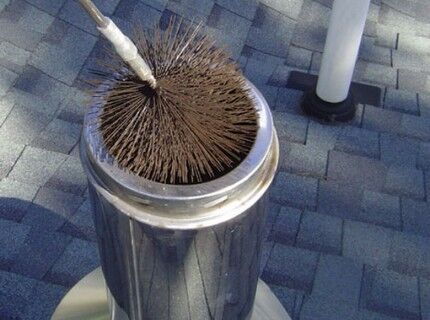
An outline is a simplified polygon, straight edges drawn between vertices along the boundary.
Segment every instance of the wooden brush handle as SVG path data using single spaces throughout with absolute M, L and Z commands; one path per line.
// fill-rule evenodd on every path
M 102 14 L 91 0 L 79 0 L 79 2 L 97 24 L 97 28 L 114 46 L 116 51 L 125 62 L 127 62 L 141 80 L 148 82 L 152 88 L 156 88 L 156 81 L 149 66 L 148 65 L 139 54 L 135 44 L 126 36 L 120 30 L 110 18 L 106 17 Z
M 108 22 L 106 21 L 106 17 L 102 14 L 91 0 L 79 0 L 79 1 L 82 6 L 96 23 L 98 27 L 104 28 L 107 26 Z

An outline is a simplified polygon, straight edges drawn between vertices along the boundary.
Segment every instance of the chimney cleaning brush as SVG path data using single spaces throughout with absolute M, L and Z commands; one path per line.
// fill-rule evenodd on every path
M 91 0 L 79 0 L 80 3 L 97 25 L 97 29 L 112 43 L 117 53 L 133 70 L 142 81 L 148 82 L 151 87 L 155 89 L 156 87 L 156 80 L 153 75 L 151 70 L 148 65 L 139 54 L 136 45 L 126 36 L 125 36 L 112 20 L 102 14 Z
M 172 18 L 167 26 L 159 24 L 150 29 L 144 29 L 138 25 L 131 36 L 139 54 L 154 73 L 144 72 L 157 80 L 142 80 L 132 65 L 113 52 L 108 51 L 108 58 L 99 59 L 97 65 L 104 68 L 91 69 L 91 74 L 95 77 L 85 82 L 93 86 L 92 95 L 93 111 L 92 128 L 99 133 L 104 143 L 105 150 L 113 157 L 118 167 L 137 176 L 164 184 L 194 184 L 206 182 L 218 178 L 237 167 L 247 156 L 254 143 L 258 129 L 258 113 L 252 100 L 246 80 L 228 54 L 216 46 L 214 40 L 202 32 L 202 24 L 189 23 L 185 20 Z M 105 18 L 90 6 L 89 11 L 102 30 L 107 30 Z

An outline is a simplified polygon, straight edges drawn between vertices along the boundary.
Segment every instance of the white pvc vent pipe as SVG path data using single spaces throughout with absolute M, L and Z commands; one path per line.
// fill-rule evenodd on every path
M 327 102 L 334 103 L 338 103 L 343 101 L 347 98 L 355 66 L 369 8 L 370 0 L 334 0 L 327 37 L 323 54 L 316 91 L 318 97 Z

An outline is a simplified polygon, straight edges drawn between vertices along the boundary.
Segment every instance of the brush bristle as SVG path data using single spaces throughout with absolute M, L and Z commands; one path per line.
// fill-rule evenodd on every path
M 98 126 L 108 151 L 115 159 L 120 167 L 142 177 L 153 181 L 170 184 L 190 184 L 204 182 L 219 177 L 236 167 L 248 154 L 255 140 L 258 127 L 258 116 L 248 91 L 245 80 L 238 68 L 224 51 L 217 48 L 209 37 L 200 33 L 200 27 L 171 20 L 165 32 L 158 27 L 146 32 L 143 28 L 136 28 L 133 40 L 142 56 L 151 68 L 157 81 L 157 89 L 153 89 L 146 83 L 141 81 L 115 54 L 109 62 L 103 64 L 106 71 L 94 73 L 100 77 L 93 84 L 108 83 L 110 89 L 96 90 L 95 95 L 103 99 L 104 103 L 98 119 Z

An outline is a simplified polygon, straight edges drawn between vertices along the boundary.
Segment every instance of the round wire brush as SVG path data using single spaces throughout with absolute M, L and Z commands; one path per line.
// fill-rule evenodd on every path
M 171 184 L 191 184 L 205 182 L 224 175 L 236 167 L 248 154 L 254 143 L 258 128 L 258 116 L 249 92 L 246 81 L 236 65 L 223 50 L 216 47 L 214 42 L 209 36 L 202 34 L 200 25 L 187 24 L 182 20 L 171 20 L 164 32 L 159 26 L 149 30 L 136 27 L 133 38 L 138 53 L 151 71 L 155 81 L 148 78 L 142 78 L 129 63 L 115 53 L 111 53 L 109 61 L 101 61 L 102 71 L 91 71 L 97 77 L 91 81 L 95 88 L 94 96 L 103 101 L 98 119 L 98 126 L 107 149 L 117 162 L 120 167 L 137 175 L 156 182 Z

